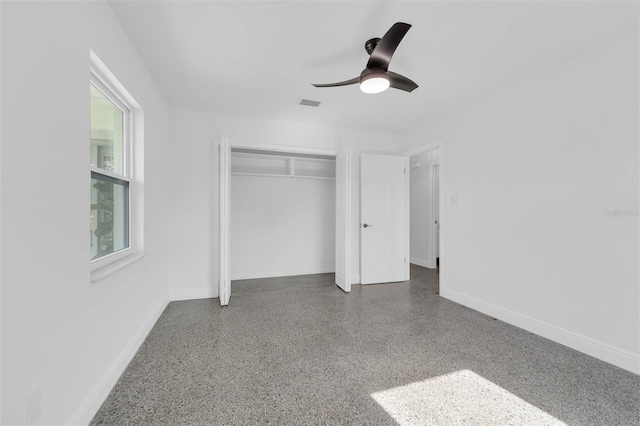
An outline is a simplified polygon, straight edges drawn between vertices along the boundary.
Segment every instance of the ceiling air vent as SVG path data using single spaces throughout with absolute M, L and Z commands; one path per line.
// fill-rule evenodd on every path
M 298 103 L 300 105 L 308 106 L 313 107 L 317 107 L 322 103 L 319 101 L 304 99 L 300 99 Z

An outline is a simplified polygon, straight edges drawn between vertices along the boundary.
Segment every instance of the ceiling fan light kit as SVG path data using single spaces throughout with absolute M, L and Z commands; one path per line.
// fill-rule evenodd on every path
M 390 87 L 390 80 L 388 75 L 384 72 L 371 72 L 367 74 L 360 77 L 360 87 L 361 91 L 365 93 L 372 94 L 380 93 L 386 90 Z
M 382 38 L 373 38 L 368 40 L 365 44 L 365 49 L 370 56 L 369 60 L 366 67 L 362 72 L 360 76 L 352 79 L 336 83 L 326 84 L 312 84 L 316 87 L 334 87 L 350 85 L 359 83 L 361 91 L 365 93 L 381 93 L 390 87 L 408 92 L 415 90 L 418 86 L 415 82 L 399 74 L 388 71 L 389 64 L 394 53 L 400 42 L 411 26 L 410 24 L 399 22 L 392 26 Z

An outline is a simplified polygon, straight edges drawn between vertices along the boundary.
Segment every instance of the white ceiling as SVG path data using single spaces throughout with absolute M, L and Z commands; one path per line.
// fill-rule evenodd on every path
M 172 107 L 321 124 L 393 133 L 402 132 L 444 112 L 480 97 L 595 45 L 638 29 L 638 4 L 631 2 L 516 1 L 512 2 L 457 1 L 439 2 L 416 1 L 408 2 L 306 2 L 263 1 L 259 2 L 185 1 L 152 2 L 146 1 L 114 2 L 110 5 Z M 363 94 L 356 85 L 337 88 L 313 88 L 310 83 L 330 83 L 358 76 L 369 60 L 363 45 L 368 38 L 381 37 L 397 20 L 413 24 L 394 55 L 390 69 L 414 80 L 420 87 L 411 94 L 392 89 L 377 95 Z M 323 101 L 319 109 L 296 105 L 299 98 Z

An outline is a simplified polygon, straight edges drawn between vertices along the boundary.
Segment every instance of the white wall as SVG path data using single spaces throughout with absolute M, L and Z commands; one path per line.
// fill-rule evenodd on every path
M 444 139 L 442 167 L 444 215 L 442 221 L 442 295 L 633 371 L 639 372 L 639 330 L 638 217 L 606 217 L 605 210 L 638 209 L 638 33 L 599 46 L 449 114 L 440 121 L 404 135 L 403 150 L 439 139 Z M 455 193 L 460 203 L 455 208 L 450 201 Z
M 171 228 L 170 285 L 173 300 L 204 297 L 218 297 L 217 274 L 218 262 L 217 237 L 218 231 L 215 227 L 218 213 L 217 195 L 218 191 L 217 143 L 225 136 L 237 141 L 333 150 L 352 149 L 352 169 L 352 260 L 353 282 L 359 282 L 359 156 L 360 152 L 375 153 L 396 153 L 396 148 L 391 135 L 325 127 L 277 120 L 265 120 L 203 112 L 180 110 L 173 110 L 172 115 L 171 148 L 172 168 L 180 179 L 175 179 L 172 184 Z
M 234 175 L 231 180 L 230 209 L 230 264 L 231 280 L 335 272 L 335 180 L 323 179 L 288 178 Z
M 1 241 L 2 319 L 2 424 L 26 424 L 26 396 L 37 388 L 41 388 L 42 412 L 35 424 L 68 424 L 73 421 L 88 422 L 149 327 L 167 303 L 167 235 L 168 221 L 166 188 L 170 171 L 168 160 L 168 110 L 149 74 L 106 4 L 93 2 L 1 2 L 2 70 L 2 154 L 1 165 L 2 237 Z M 94 50 L 143 108 L 145 116 L 145 223 L 147 256 L 96 283 L 90 283 L 89 258 L 89 49 Z

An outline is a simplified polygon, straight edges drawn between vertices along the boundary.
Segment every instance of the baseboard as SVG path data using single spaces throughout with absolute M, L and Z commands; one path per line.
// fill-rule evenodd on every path
M 187 289 L 177 290 L 172 290 L 170 293 L 170 301 L 177 301 L 199 299 L 213 298 L 218 297 L 217 293 L 217 289 L 213 287 L 202 287 L 198 288 Z
M 292 273 L 287 273 L 275 275 L 255 277 L 239 278 L 233 278 L 232 280 L 252 279 L 261 278 L 266 278 L 281 277 L 290 276 L 307 275 L 323 273 L 335 273 L 335 268 L 327 268 L 327 269 L 314 272 Z M 360 284 L 360 274 L 355 274 L 351 273 L 351 284 Z M 216 296 L 211 296 L 193 297 L 194 299 L 197 298 L 218 297 Z M 178 300 L 187 300 L 185 299 L 175 299 L 172 297 L 171 301 Z M 173 291 L 172 294 L 173 297 Z
M 173 290 L 170 293 L 170 301 L 178 301 L 199 299 L 214 298 L 218 297 L 217 289 L 213 287 L 202 287 L 198 288 Z M 318 270 L 311 272 L 306 271 L 298 273 L 291 273 L 291 271 L 278 274 L 257 277 L 249 275 L 239 278 L 234 277 L 231 281 L 238 280 L 280 277 L 317 274 L 322 273 L 335 273 L 335 268 L 327 268 L 325 269 Z
M 321 268 L 308 270 L 292 270 L 280 271 L 262 274 L 251 274 L 236 276 L 231 277 L 231 281 L 238 280 L 256 279 L 263 278 L 289 277 L 291 276 L 307 275 L 327 273 L 335 273 L 335 267 L 329 267 L 325 268 Z
M 432 267 L 426 259 L 423 259 L 415 257 L 410 257 L 410 263 L 423 267 L 432 269 Z
M 447 288 L 440 288 L 440 296 L 464 305 L 475 310 L 493 317 L 581 352 L 640 375 L 640 357 L 632 353 L 595 340 L 585 336 L 569 331 L 498 306 Z
M 90 392 L 67 424 L 72 425 L 88 425 L 91 421 L 128 365 L 167 306 L 169 302 L 169 298 L 164 298 L 135 334 L 98 383 Z

